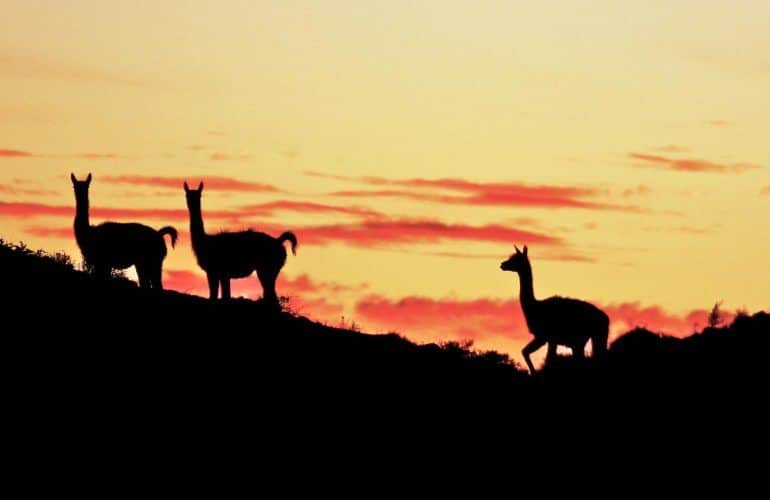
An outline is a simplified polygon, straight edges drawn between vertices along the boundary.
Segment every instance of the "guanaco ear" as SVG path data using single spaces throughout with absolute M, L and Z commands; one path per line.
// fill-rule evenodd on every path
M 523 255 L 526 256 L 527 256 L 528 253 L 528 249 L 526 245 L 525 245 L 523 249 Z
M 90 184 L 92 180 L 92 175 L 89 171 L 88 177 L 87 175 L 86 181 L 85 181 L 87 185 L 91 185 Z
M 202 192 L 204 186 L 202 180 L 199 184 L 198 189 L 199 192 Z
M 184 187 L 185 193 L 189 193 L 190 190 L 188 185 L 186 181 L 185 181 L 183 185 Z
M 521 252 L 517 246 L 515 244 L 514 246 L 516 254 L 520 254 Z
M 77 180 L 74 174 L 75 173 L 71 173 L 70 177 L 71 181 L 73 184 L 74 186 L 77 182 Z

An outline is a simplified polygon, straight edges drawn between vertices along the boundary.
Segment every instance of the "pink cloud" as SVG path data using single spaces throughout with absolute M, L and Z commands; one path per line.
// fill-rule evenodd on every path
M 0 193 L 7 194 L 13 196 L 45 196 L 58 194 L 57 191 L 43 189 L 30 187 L 21 187 L 16 185 L 0 184 Z
M 303 213 L 320 214 L 324 213 L 350 215 L 358 217 L 369 218 L 380 218 L 385 216 L 381 212 L 357 206 L 343 206 L 322 204 L 311 202 L 292 201 L 286 200 L 278 200 L 260 204 L 250 205 L 242 207 L 241 210 L 252 215 L 271 216 L 277 211 L 287 211 Z
M 392 299 L 377 295 L 370 295 L 360 300 L 355 307 L 357 317 L 366 328 L 389 332 L 394 331 L 420 341 L 459 340 L 488 340 L 495 337 L 504 337 L 526 341 L 531 338 L 518 300 L 512 298 L 507 300 L 484 298 L 472 300 L 442 299 L 414 296 Z M 682 314 L 669 313 L 659 306 L 643 306 L 638 303 L 630 302 L 600 306 L 611 319 L 611 333 L 613 338 L 638 326 L 644 327 L 652 331 L 681 336 L 690 335 L 696 328 L 702 328 L 707 325 L 708 311 L 699 309 Z M 733 316 L 726 314 L 725 319 L 730 320 Z
M 598 202 L 591 200 L 602 195 L 601 191 L 594 188 L 571 186 L 533 185 L 514 182 L 482 183 L 455 178 L 431 179 L 389 179 L 378 177 L 351 178 L 342 176 L 328 175 L 308 170 L 307 175 L 361 183 L 386 189 L 347 190 L 332 192 L 330 196 L 349 197 L 392 197 L 447 204 L 475 206 L 524 206 L 548 208 L 574 208 L 600 210 L 641 211 L 638 207 Z
M 0 158 L 28 158 L 39 157 L 39 155 L 27 151 L 12 149 L 0 149 Z
M 728 164 L 696 159 L 678 159 L 656 155 L 640 153 L 629 153 L 628 157 L 643 162 L 634 165 L 638 167 L 656 168 L 674 171 L 689 172 L 735 173 L 741 173 L 748 170 L 761 168 L 761 166 L 755 164 L 743 163 Z
M 561 239 L 536 232 L 516 229 L 494 224 L 478 226 L 445 223 L 437 220 L 383 219 L 342 224 L 290 227 L 273 223 L 255 222 L 253 228 L 276 236 L 285 230 L 292 229 L 302 245 L 326 245 L 334 243 L 341 243 L 364 248 L 376 248 L 398 245 L 439 243 L 447 241 L 477 241 L 510 245 L 522 243 L 538 243 L 547 247 L 559 248 L 564 245 Z M 174 222 L 188 220 L 187 209 L 97 209 L 91 210 L 92 218 L 131 220 L 146 218 Z M 74 207 L 67 207 L 25 203 L 19 204 L 0 202 L 0 215 L 28 218 L 40 216 L 74 216 Z M 206 219 L 228 220 L 238 224 L 244 214 L 237 211 L 210 211 L 205 214 Z M 552 257 L 560 260 L 583 260 L 582 257 L 565 255 Z M 36 226 L 26 228 L 27 233 L 37 231 Z
M 333 323 L 338 322 L 343 312 L 343 306 L 328 299 L 328 296 L 348 291 L 355 291 L 365 289 L 364 285 L 352 286 L 328 282 L 318 282 L 304 274 L 292 278 L 281 275 L 276 286 L 279 296 L 288 297 L 288 306 L 291 311 L 318 320 Z M 209 291 L 206 277 L 200 271 L 180 270 L 165 270 L 164 275 L 164 288 L 186 293 L 208 297 Z M 234 297 L 244 296 L 253 299 L 259 299 L 262 295 L 262 288 L 255 274 L 250 277 L 231 281 L 232 293 Z
M 210 160 L 219 161 L 233 161 L 231 160 L 240 161 L 246 161 L 252 159 L 252 155 L 235 155 L 223 153 L 216 152 L 210 155 Z
M 0 158 L 35 158 L 52 157 L 49 155 L 43 155 L 21 150 L 11 149 L 0 149 Z M 113 153 L 80 153 L 66 157 L 82 159 L 88 159 L 92 160 L 101 159 L 117 159 L 122 157 Z
M 563 242 L 558 238 L 535 232 L 515 229 L 493 224 L 478 226 L 459 224 L 450 224 L 435 220 L 393 219 L 395 220 L 369 220 L 351 224 L 341 224 L 321 226 L 310 226 L 296 229 L 297 236 L 307 244 L 326 244 L 334 242 L 341 242 L 356 246 L 367 247 L 374 247 L 398 244 L 435 243 L 452 240 L 503 243 L 510 245 L 523 242 L 557 246 Z
M 188 209 L 127 208 L 101 208 L 97 207 L 90 210 L 91 219 L 110 219 L 131 220 L 145 218 L 174 221 L 188 221 Z M 70 206 L 52 205 L 37 203 L 16 203 L 0 201 L 0 216 L 9 216 L 21 218 L 30 218 L 44 216 L 53 216 L 74 217 L 75 210 L 74 205 Z M 224 219 L 237 220 L 241 214 L 237 212 L 224 210 L 208 211 L 207 216 L 212 219 Z
M 277 192 L 280 190 L 272 185 L 228 177 L 214 176 L 206 176 L 202 178 L 193 178 L 137 175 L 121 175 L 117 176 L 104 176 L 99 178 L 99 181 L 115 184 L 124 184 L 146 186 L 161 187 L 175 189 L 182 191 L 184 182 L 188 182 L 191 186 L 196 187 L 198 182 L 202 179 L 206 189 L 222 191 L 247 192 Z
M 66 239 L 68 240 L 74 238 L 74 232 L 72 227 L 52 227 L 34 226 L 24 227 L 24 232 L 31 235 L 43 238 Z

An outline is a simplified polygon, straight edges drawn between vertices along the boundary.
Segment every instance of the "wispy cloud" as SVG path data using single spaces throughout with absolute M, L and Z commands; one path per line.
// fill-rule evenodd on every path
M 35 226 L 30 226 L 23 229 L 26 234 L 43 238 L 49 238 L 67 240 L 74 238 L 74 232 L 72 227 L 57 227 Z
M 644 197 L 648 196 L 652 194 L 652 190 L 649 186 L 643 185 L 638 185 L 638 186 L 631 188 L 624 189 L 621 194 L 622 196 L 627 198 L 630 197 Z
M 761 195 L 770 195 L 770 185 L 763 187 L 760 192 Z
M 248 213 L 252 216 L 271 216 L 280 211 L 285 211 L 314 214 L 340 214 L 372 219 L 377 219 L 385 217 L 383 213 L 367 208 L 356 206 L 344 206 L 324 204 L 309 202 L 282 200 L 278 200 L 260 204 L 248 205 L 241 208 L 244 213 Z
M 655 151 L 667 153 L 685 153 L 690 151 L 690 149 L 686 147 L 673 144 L 669 144 L 655 148 L 654 149 Z
M 16 149 L 0 149 L 0 158 L 54 158 L 61 157 L 93 160 L 106 159 L 118 159 L 123 157 L 115 153 L 79 153 L 72 155 L 60 155 L 42 154 Z
M 30 158 L 39 157 L 40 155 L 35 154 L 28 151 L 19 150 L 15 149 L 0 149 L 0 158 Z
M 229 154 L 227 153 L 215 152 L 210 155 L 210 160 L 217 161 L 247 161 L 253 158 L 253 156 L 244 154 L 238 155 Z
M 537 232 L 514 229 L 494 224 L 475 226 L 460 224 L 451 224 L 435 220 L 394 219 L 396 220 L 371 220 L 354 223 L 303 227 L 295 230 L 304 243 L 322 245 L 337 242 L 361 247 L 372 248 L 406 244 L 430 244 L 448 241 L 469 241 L 512 244 L 523 242 L 539 243 L 545 245 L 558 246 L 563 243 L 561 239 Z
M 0 184 L 0 193 L 15 196 L 45 196 L 58 194 L 57 191 L 38 188 L 7 184 Z
M 366 285 L 348 285 L 331 282 L 318 282 L 306 274 L 301 274 L 295 278 L 287 277 L 282 274 L 279 278 L 276 287 L 280 296 L 289 297 L 289 306 L 295 312 L 319 320 L 330 322 L 338 321 L 343 311 L 343 305 L 328 298 L 347 292 L 359 292 L 366 289 Z M 201 272 L 186 270 L 165 270 L 164 275 L 164 288 L 201 296 L 208 296 L 208 287 L 206 277 Z M 262 288 L 257 278 L 254 276 L 249 278 L 240 280 L 233 280 L 231 284 L 233 297 L 243 296 L 254 299 L 262 297 Z
M 116 159 L 123 158 L 119 155 L 114 153 L 82 153 L 77 155 L 78 158 L 85 159 L 91 159 L 95 160 L 104 159 Z
M 307 175 L 366 184 L 371 186 L 384 187 L 384 189 L 348 190 L 332 192 L 330 196 L 345 197 L 387 197 L 404 198 L 437 203 L 474 206 L 520 206 L 550 208 L 574 208 L 600 210 L 641 211 L 638 207 L 599 202 L 592 200 L 603 195 L 602 191 L 594 188 L 571 186 L 531 185 L 514 182 L 483 183 L 454 178 L 432 179 L 389 179 L 378 177 L 369 177 L 353 178 L 325 174 L 313 171 L 306 171 Z
M 570 262 L 591 263 L 597 262 L 597 259 L 587 256 L 573 253 L 561 252 L 545 252 L 538 255 L 539 260 Z M 496 254 L 489 253 L 477 254 L 479 253 L 453 252 L 441 251 L 443 252 L 421 252 L 425 255 L 454 258 L 463 259 L 497 260 L 502 260 L 504 255 L 500 253 Z
M 125 220 L 146 219 L 176 221 L 188 221 L 188 211 L 183 209 L 133 208 L 104 208 L 96 207 L 90 209 L 90 214 L 93 219 Z M 0 201 L 0 216 L 7 216 L 25 219 L 30 218 L 50 216 L 59 217 L 74 217 L 75 206 L 68 206 L 21 202 L 20 203 Z M 211 219 L 228 220 L 238 220 L 242 213 L 236 211 L 220 210 L 208 211 L 206 216 Z
M 123 184 L 160 187 L 182 190 L 184 182 L 188 182 L 193 187 L 197 186 L 198 181 L 202 180 L 206 189 L 222 191 L 249 192 L 277 192 L 281 191 L 277 187 L 267 184 L 227 177 L 213 176 L 206 176 L 201 179 L 197 178 L 133 175 L 122 175 L 118 176 L 108 176 L 100 177 L 100 181 L 115 184 Z
M 358 222 L 324 225 L 295 226 L 291 228 L 259 220 L 253 223 L 259 230 L 276 235 L 290 228 L 294 231 L 303 245 L 326 245 L 338 243 L 365 248 L 382 248 L 414 244 L 433 244 L 450 241 L 499 243 L 509 246 L 520 243 L 538 244 L 554 248 L 561 248 L 565 244 L 561 239 L 539 232 L 515 229 L 494 224 L 476 226 L 461 224 L 452 224 L 436 220 L 384 219 L 368 219 Z M 92 208 L 91 217 L 97 220 L 138 220 L 147 219 L 171 222 L 185 222 L 189 219 L 187 209 L 154 209 Z M 24 219 L 47 216 L 74 217 L 74 207 L 29 203 L 14 203 L 0 202 L 0 215 Z M 254 212 L 237 210 L 206 211 L 205 216 L 207 220 L 235 225 L 240 229 L 247 225 L 243 223 L 245 217 L 251 216 Z M 41 234 L 35 225 L 24 228 L 29 234 Z
M 634 160 L 640 160 L 633 166 L 645 168 L 657 168 L 667 170 L 685 172 L 739 173 L 742 173 L 749 170 L 761 168 L 760 165 L 748 163 L 735 163 L 729 164 L 697 159 L 681 159 L 663 156 L 641 153 L 633 153 L 628 153 L 628 157 Z
M 147 82 L 128 76 L 119 75 L 110 71 L 66 62 L 62 62 L 31 55 L 0 53 L 0 74 L 9 77 L 48 80 L 62 80 L 107 83 L 135 86 L 145 86 Z
M 644 227 L 643 230 L 647 232 L 669 232 L 699 235 L 711 234 L 719 230 L 720 226 L 716 224 L 713 224 L 708 226 L 704 226 L 682 225 L 670 227 L 650 226 Z

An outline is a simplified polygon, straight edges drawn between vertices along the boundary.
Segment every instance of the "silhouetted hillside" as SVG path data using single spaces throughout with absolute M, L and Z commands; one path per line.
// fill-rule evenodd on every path
M 220 303 L 170 291 L 139 289 L 133 282 L 119 278 L 103 281 L 73 268 L 70 259 L 5 244 L 0 246 L 0 269 L 3 279 L 3 332 L 15 396 L 35 410 L 35 416 L 72 407 L 125 412 L 138 418 L 147 412 L 223 413 L 241 418 L 255 418 L 298 407 L 312 415 L 339 415 L 365 404 L 379 405 L 380 410 L 404 412 L 417 405 L 436 404 L 462 412 L 505 410 L 498 418 L 532 418 L 546 407 L 557 408 L 574 418 L 577 400 L 583 414 L 624 403 L 661 411 L 683 401 L 695 401 L 699 406 L 764 402 L 755 396 L 767 390 L 770 323 L 769 314 L 740 315 L 733 324 L 680 339 L 636 329 L 615 340 L 605 358 L 581 361 L 560 357 L 533 378 L 497 352 L 477 353 L 457 344 L 419 346 L 397 335 L 369 335 L 328 326 L 242 298 Z
M 145 391 L 147 395 L 207 394 L 215 398 L 245 395 L 250 401 L 262 392 L 289 398 L 335 396 L 371 399 L 381 393 L 438 395 L 460 399 L 474 399 L 479 394 L 504 393 L 527 378 L 506 356 L 495 353 L 475 353 L 457 344 L 419 346 L 395 334 L 369 335 L 320 324 L 248 299 L 215 302 L 177 292 L 140 289 L 132 281 L 116 278 L 105 281 L 74 269 L 66 255 L 53 256 L 3 244 L 0 248 L 0 266 L 6 289 L 4 301 L 6 335 L 12 335 L 30 369 L 24 381 L 56 384 L 66 382 L 80 388 L 89 387 L 94 391 Z

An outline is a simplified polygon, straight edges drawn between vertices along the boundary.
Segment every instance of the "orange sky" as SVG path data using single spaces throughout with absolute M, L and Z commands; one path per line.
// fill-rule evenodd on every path
M 371 331 L 395 330 L 419 341 L 474 338 L 478 346 L 516 353 L 528 337 L 516 302 L 517 278 L 497 267 L 517 243 L 530 245 L 537 296 L 566 295 L 594 301 L 610 313 L 616 333 L 637 323 L 675 333 L 689 333 L 717 299 L 727 308 L 766 309 L 770 303 L 770 160 L 766 121 L 770 113 L 770 3 L 757 1 L 544 1 L 395 1 L 372 5 L 366 2 L 204 1 L 133 2 L 123 5 L 81 0 L 64 2 L 4 0 L 0 50 L 0 237 L 78 255 L 71 229 L 74 202 L 68 173 L 95 174 L 91 192 L 92 220 L 140 221 L 156 227 L 171 224 L 183 230 L 181 242 L 166 260 L 166 286 L 204 294 L 205 286 L 190 249 L 182 181 L 206 180 L 203 208 L 208 230 L 253 228 L 276 234 L 291 228 L 300 240 L 297 258 L 288 258 L 279 289 L 300 312 L 336 325 L 343 319 Z M 234 285 L 236 294 L 261 295 L 255 277 Z

